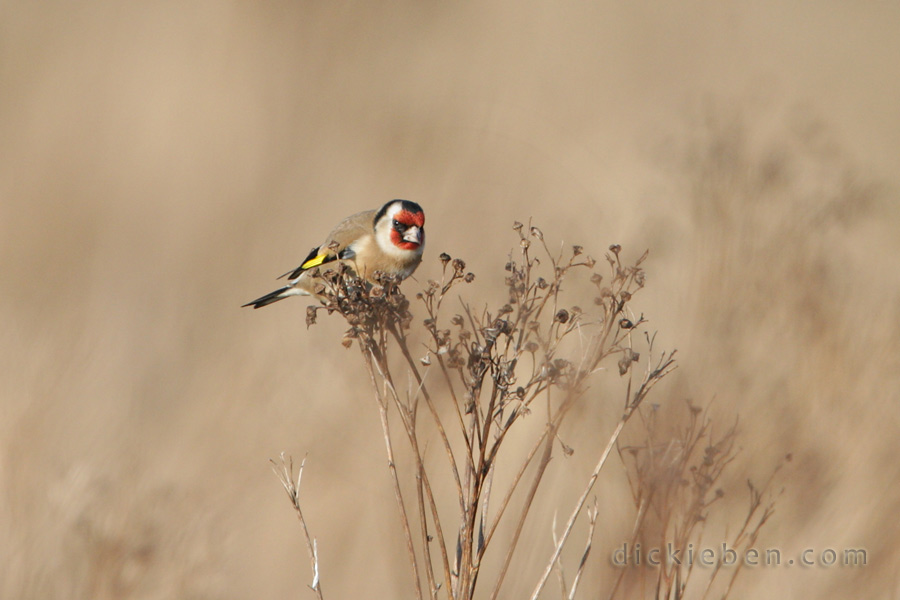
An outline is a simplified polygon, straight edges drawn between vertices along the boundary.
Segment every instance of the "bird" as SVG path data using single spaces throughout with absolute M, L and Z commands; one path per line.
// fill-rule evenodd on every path
M 351 215 L 337 225 L 322 244 L 312 249 L 301 265 L 277 278 L 287 277 L 287 285 L 242 306 L 258 309 L 291 296 L 314 296 L 322 300 L 315 290 L 316 283 L 311 271 L 316 268 L 337 261 L 347 264 L 363 279 L 372 282 L 376 272 L 398 276 L 404 280 L 413 273 L 421 262 L 425 243 L 424 212 L 420 205 L 408 200 L 396 199 L 388 202 L 379 209 L 368 210 Z

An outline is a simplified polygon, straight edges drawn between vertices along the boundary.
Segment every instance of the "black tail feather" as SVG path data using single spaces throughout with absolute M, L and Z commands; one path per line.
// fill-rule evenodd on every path
M 281 295 L 287 290 L 291 289 L 291 286 L 286 286 L 263 296 L 242 306 L 243 307 L 247 307 L 251 306 L 255 309 L 263 307 L 288 297 L 287 295 Z

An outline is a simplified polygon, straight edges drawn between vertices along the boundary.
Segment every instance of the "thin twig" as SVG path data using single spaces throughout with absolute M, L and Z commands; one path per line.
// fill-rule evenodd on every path
M 597 501 L 595 497 L 593 509 L 589 508 L 587 512 L 589 523 L 586 545 L 584 550 L 567 600 L 574 600 L 577 589 L 582 577 L 584 569 L 591 551 L 594 532 L 598 515 L 598 510 Z
M 318 600 L 323 600 L 323 594 L 319 574 L 319 567 L 317 545 L 316 539 L 311 537 L 300 504 L 299 489 L 306 458 L 302 460 L 295 480 L 293 476 L 293 461 L 291 457 L 285 458 L 283 451 L 280 456 L 281 467 L 280 471 L 275 462 L 271 460 L 272 468 L 286 492 L 294 508 L 300 522 L 309 556 L 313 579 L 309 587 L 316 593 Z
M 363 353 L 367 369 L 372 382 L 380 417 L 389 467 L 395 495 L 399 510 L 412 572 L 417 600 L 422 600 L 422 592 L 418 564 L 407 512 L 404 501 L 394 458 L 387 412 L 387 405 L 379 389 L 373 366 L 373 360 L 370 352 L 364 348 Z
M 631 413 L 626 413 L 619 421 L 590 477 L 586 486 L 573 511 L 567 523 L 560 540 L 540 579 L 530 599 L 536 600 L 545 583 L 569 536 L 576 520 L 582 509 L 586 500 L 592 489 L 608 457 Z

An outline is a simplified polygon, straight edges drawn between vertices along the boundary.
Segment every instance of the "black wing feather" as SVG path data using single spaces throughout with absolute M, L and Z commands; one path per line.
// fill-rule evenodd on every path
M 281 279 L 289 275 L 288 279 L 294 279 L 300 275 L 304 270 L 303 265 L 317 256 L 318 256 L 321 246 L 317 247 L 314 247 L 303 261 L 302 261 L 300 266 L 279 276 L 277 279 Z M 322 263 L 329 262 L 334 258 L 326 258 Z

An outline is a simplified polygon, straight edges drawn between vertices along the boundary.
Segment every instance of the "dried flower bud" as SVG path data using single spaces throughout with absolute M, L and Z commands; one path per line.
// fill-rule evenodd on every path
M 531 235 L 539 240 L 543 240 L 543 234 L 540 229 L 534 226 L 532 226 L 530 230 Z
M 597 273 L 593 273 L 591 276 L 590 281 L 595 284 L 599 285 L 602 281 L 603 280 L 603 276 L 601 274 Z
M 520 246 L 525 249 L 529 248 L 530 244 L 530 243 L 527 239 L 523 238 L 520 241 Z
M 421 364 L 425 366 L 430 366 L 431 364 L 431 359 L 429 354 L 426 354 L 425 356 L 420 359 Z
M 383 296 L 385 291 L 383 287 L 379 286 L 373 286 L 370 291 L 370 296 L 377 298 Z
M 547 282 L 543 277 L 539 277 L 536 282 L 537 287 L 540 289 L 545 289 L 547 288 L 549 284 Z
M 618 244 L 613 244 L 609 246 L 609 250 L 615 255 L 618 256 L 621 250 L 621 246 Z
M 573 248 L 573 255 L 576 256 L 581 255 L 583 252 L 583 247 L 579 245 L 574 245 Z
M 452 264 L 453 267 L 455 271 L 460 272 L 464 271 L 466 266 L 464 261 L 460 259 L 456 258 L 458 259 L 453 259 Z
M 634 278 L 635 282 L 638 286 L 643 286 L 646 278 L 645 271 L 639 268 L 635 274 Z
M 306 312 L 306 323 L 307 327 L 308 327 L 316 323 L 317 313 L 317 306 L 308 306 Z
M 509 335 L 512 331 L 512 327 L 508 320 L 498 319 L 496 325 L 501 333 L 505 335 Z
M 571 363 L 567 360 L 562 358 L 558 358 L 553 361 L 553 366 L 556 370 L 561 371 L 565 370 Z
M 454 315 L 451 319 L 451 323 L 454 325 L 458 326 L 462 326 L 464 323 L 463 317 L 461 315 L 457 314 L 458 315 Z
M 524 346 L 525 351 L 532 353 L 536 352 L 539 348 L 539 346 L 536 342 L 532 341 L 530 341 Z
M 568 311 L 564 309 L 560 309 L 555 315 L 554 320 L 560 323 L 566 323 L 569 319 L 569 315 Z
M 512 271 L 514 267 L 514 263 L 512 262 L 507 262 L 505 265 L 504 269 L 507 271 Z
M 632 297 L 631 293 L 627 291 L 623 291 L 620 293 L 620 297 L 623 302 L 625 302 L 629 301 Z
M 523 224 L 517 221 L 514 221 L 513 228 L 515 231 L 519 231 L 523 228 Z
M 450 255 L 446 253 L 441 253 L 439 257 L 439 259 L 443 265 L 446 265 L 451 259 Z
M 475 275 L 470 272 L 465 275 L 464 280 L 465 283 L 470 283 L 475 280 Z
M 619 324 L 622 329 L 630 329 L 634 327 L 633 323 L 628 319 L 624 318 L 620 320 Z

